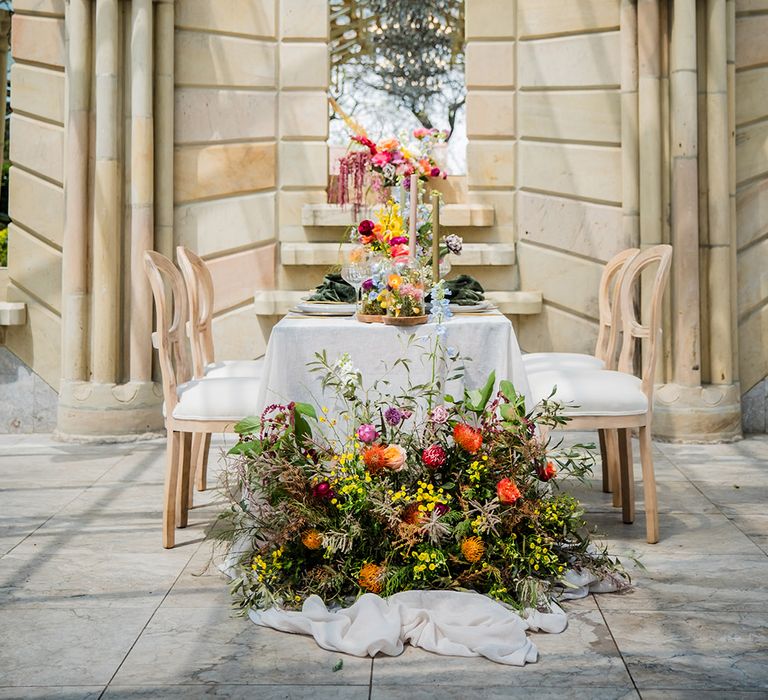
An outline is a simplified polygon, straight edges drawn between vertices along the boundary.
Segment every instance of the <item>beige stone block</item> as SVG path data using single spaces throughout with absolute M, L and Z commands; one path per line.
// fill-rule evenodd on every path
M 276 33 L 276 17 L 274 0 L 228 0 L 224 1 L 200 0 L 176 0 L 176 27 L 254 36 L 259 37 L 274 37 Z
M 749 247 L 740 253 L 737 258 L 737 268 L 738 292 L 737 297 L 739 314 L 743 315 L 768 302 L 768 239 L 764 239 Z
M 467 39 L 482 38 L 502 38 L 515 36 L 515 20 L 516 0 L 470 0 L 465 5 L 465 31 Z
M 214 312 L 218 313 L 252 300 L 254 289 L 267 289 L 275 287 L 276 244 L 268 245 L 215 258 L 207 261 L 214 284 Z
M 57 392 L 61 375 L 61 352 L 61 321 L 59 317 L 15 285 L 11 285 L 8 290 L 9 301 L 25 303 L 27 307 L 27 323 L 22 326 L 10 326 L 5 331 L 5 346 L 26 364 Z
M 279 155 L 280 183 L 282 187 L 326 187 L 328 179 L 328 148 L 326 142 L 282 142 L 279 146 Z
M 318 205 L 323 205 L 327 202 L 327 197 L 326 193 L 318 190 L 312 190 L 308 191 L 280 191 L 278 194 L 278 201 L 279 223 L 281 231 L 281 240 L 283 227 L 290 226 L 303 227 L 303 210 L 305 206 Z
M 11 81 L 13 88 L 11 94 L 11 107 L 16 111 L 38 116 L 64 125 L 65 98 L 65 78 L 64 73 L 43 68 L 19 63 L 15 63 L 11 69 Z
M 736 173 L 737 183 L 741 183 L 749 179 L 768 172 L 768 123 L 763 122 L 736 131 Z
M 272 188 L 275 184 L 276 150 L 274 143 L 248 143 L 201 146 L 192 146 L 177 148 L 175 152 L 175 201 L 182 202 L 250 192 Z
M 576 2 L 564 2 L 560 0 L 518 0 L 518 34 L 521 38 L 534 36 L 553 35 L 563 33 L 590 32 L 619 28 L 619 0 L 580 0 Z
M 65 66 L 65 25 L 63 19 L 57 18 L 15 14 L 12 19 L 12 29 L 11 36 L 12 54 L 15 60 L 19 60 L 61 67 Z
M 0 327 L 15 326 L 21 326 L 25 324 L 27 319 L 26 308 L 26 304 L 21 302 L 12 302 L 0 301 Z
M 281 92 L 279 102 L 281 136 L 284 138 L 327 139 L 329 122 L 327 94 L 323 91 Z
M 737 237 L 739 249 L 743 248 L 768 232 L 768 178 L 752 184 L 738 193 L 736 198 L 737 214 Z
M 749 15 L 738 18 L 736 22 L 736 64 L 737 70 L 768 63 L 768 19 L 768 15 Z
M 519 81 L 521 87 L 555 87 L 620 86 L 620 55 L 619 32 L 590 34 L 552 39 L 520 42 L 518 47 Z
M 633 242 L 624 237 L 622 222 L 622 209 L 618 206 L 604 205 L 521 191 L 518 195 L 518 240 L 537 243 L 599 260 L 606 261 L 618 252 L 632 246 Z
M 768 304 L 751 313 L 739 322 L 739 358 L 740 380 L 742 391 L 747 391 L 768 374 L 768 356 L 764 350 L 768 345 Z
M 209 86 L 214 85 L 230 87 L 271 87 L 276 85 L 276 52 L 274 44 L 245 38 L 206 34 L 201 32 L 177 31 L 175 40 L 176 60 L 176 84 L 188 86 Z
M 251 305 L 223 314 L 213 319 L 212 325 L 216 355 L 216 360 L 234 360 L 255 359 L 264 355 L 272 326 L 280 319 L 259 317 L 256 307 Z
M 736 73 L 736 121 L 737 125 L 764 118 L 768 115 L 768 67 L 763 67 Z
M 545 304 L 539 315 L 521 317 L 518 321 L 517 336 L 521 349 L 525 352 L 569 352 L 594 353 L 598 329 L 597 323 L 572 314 L 564 310 Z
M 471 204 L 483 205 L 492 207 L 494 212 L 494 227 L 511 227 L 515 224 L 516 200 L 516 192 L 490 191 L 486 192 L 474 190 L 468 194 L 467 201 Z
M 63 235 L 65 212 L 64 192 L 62 188 L 39 178 L 19 168 L 13 167 L 10 171 L 9 193 L 10 215 L 13 221 L 34 232 L 60 248 L 63 244 Z
M 518 114 L 520 135 L 524 137 L 532 137 L 548 139 L 621 143 L 621 111 L 620 96 L 617 91 L 580 91 L 576 92 L 519 92 L 519 105 Z
M 621 148 L 564 144 L 549 144 L 541 142 L 521 142 L 520 147 L 521 169 L 522 187 L 607 202 L 621 203 Z
M 206 257 L 268 241 L 276 237 L 275 214 L 275 192 L 267 192 L 185 204 L 176 207 L 174 221 L 177 243 L 188 247 L 202 256 Z
M 17 14 L 46 14 L 64 16 L 65 12 L 66 0 L 14 0 L 13 5 L 13 11 Z
M 12 223 L 9 227 L 9 273 L 11 281 L 29 292 L 59 313 L 61 308 L 61 253 Z
M 11 117 L 10 134 L 10 160 L 28 170 L 38 173 L 59 183 L 63 183 L 63 161 L 64 133 L 63 128 L 19 115 L 14 113 Z
M 516 152 L 514 143 L 490 141 L 470 141 L 467 147 L 468 184 L 470 188 L 499 187 L 511 187 L 515 185 L 515 166 Z
M 465 72 L 467 88 L 481 87 L 511 87 L 515 85 L 515 42 L 485 42 L 473 41 L 466 44 L 466 65 Z
M 327 41 L 330 27 L 329 18 L 329 4 L 327 0 L 280 0 L 281 33 L 283 38 L 317 39 Z
M 598 316 L 598 289 L 604 266 L 599 263 L 581 258 L 565 252 L 545 248 L 522 241 L 518 242 L 518 254 L 521 288 L 526 289 L 541 290 L 545 301 L 553 303 L 560 307 L 597 320 Z
M 469 137 L 494 137 L 513 136 L 515 132 L 515 92 L 497 92 L 473 90 L 468 92 L 466 101 L 467 131 Z
M 205 88 L 177 88 L 175 95 L 175 134 L 176 144 L 195 142 L 206 142 L 243 139 L 276 138 L 276 94 L 271 92 Z
M 328 47 L 326 43 L 281 43 L 280 48 L 280 85 L 284 88 L 327 89 L 329 82 L 329 58 Z
M 736 0 L 736 9 L 737 13 L 764 11 L 768 11 L 768 0 Z

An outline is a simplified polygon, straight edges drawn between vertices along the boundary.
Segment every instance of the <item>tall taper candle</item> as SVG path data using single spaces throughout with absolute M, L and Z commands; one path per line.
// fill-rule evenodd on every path
M 440 233 L 439 196 L 438 192 L 433 191 L 431 196 L 432 210 L 432 261 L 433 285 L 439 281 L 439 243 Z
M 418 177 L 415 173 L 410 176 L 410 210 L 409 233 L 409 255 L 411 263 L 415 263 L 416 259 L 417 218 L 418 200 Z

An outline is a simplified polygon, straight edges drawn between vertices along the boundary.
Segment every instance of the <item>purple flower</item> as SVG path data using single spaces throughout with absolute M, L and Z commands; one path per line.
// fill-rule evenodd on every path
M 389 242 L 391 244 L 389 245 L 394 245 L 407 244 L 409 241 L 408 237 L 404 236 L 398 236 L 391 238 Z
M 366 219 L 360 222 L 358 226 L 358 232 L 362 235 L 370 235 L 373 230 L 374 226 L 374 222 Z
M 369 292 L 373 289 L 374 285 L 373 280 L 369 278 L 362 283 L 362 290 L 365 292 Z
M 325 481 L 319 483 L 314 486 L 312 490 L 313 496 L 323 499 L 330 498 L 332 497 L 333 491 L 329 483 Z
M 438 516 L 442 516 L 446 514 L 450 510 L 449 506 L 442 503 L 436 503 L 434 509 Z
M 448 409 L 444 405 L 439 405 L 434 408 L 431 413 L 430 418 L 431 422 L 438 424 L 443 424 L 447 422 L 449 415 Z
M 445 237 L 444 241 L 446 246 L 451 253 L 458 255 L 461 253 L 462 249 L 463 241 L 461 237 L 455 234 L 450 234 Z
M 380 436 L 373 424 L 361 424 L 356 433 L 359 440 L 364 443 L 369 444 L 375 441 Z
M 395 426 L 399 425 L 403 418 L 401 411 L 395 407 L 389 407 L 384 413 L 384 418 L 390 425 Z
M 432 167 L 430 174 L 431 177 L 438 177 L 441 173 L 441 172 L 439 167 Z

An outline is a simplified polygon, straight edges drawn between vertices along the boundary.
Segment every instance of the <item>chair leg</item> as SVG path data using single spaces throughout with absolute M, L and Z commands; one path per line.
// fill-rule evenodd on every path
M 618 449 L 620 461 L 620 479 L 621 483 L 620 490 L 621 494 L 623 522 L 628 524 L 634 522 L 634 509 L 635 505 L 634 492 L 634 479 L 632 450 L 630 433 L 629 429 L 618 429 Z
M 180 452 L 178 462 L 179 475 L 177 493 L 176 516 L 176 526 L 180 528 L 186 528 L 188 521 L 190 482 L 192 443 L 192 433 L 180 433 Z
M 201 454 L 204 436 L 202 433 L 195 433 L 192 435 L 191 448 L 191 460 L 188 501 L 190 508 L 194 505 L 194 491 L 195 485 L 200 468 Z
M 165 481 L 165 490 L 163 514 L 163 548 L 173 548 L 175 543 L 175 525 L 177 498 L 177 489 L 180 448 L 180 434 L 171 430 L 167 430 L 167 452 L 166 457 L 167 461 Z
M 613 507 L 617 508 L 622 505 L 621 496 L 620 457 L 618 437 L 618 431 L 615 429 L 606 430 L 606 437 L 609 469 L 613 495 L 612 502 Z
M 651 440 L 650 426 L 646 425 L 639 428 L 640 448 L 646 519 L 647 543 L 652 544 L 657 543 L 659 538 L 657 498 Z
M 207 471 L 210 447 L 211 437 L 211 433 L 205 433 L 201 442 L 200 453 L 197 470 L 197 490 L 201 492 L 207 490 Z
M 599 429 L 598 431 L 602 471 L 602 489 L 604 493 L 611 493 L 613 489 L 608 452 L 607 438 L 605 429 Z

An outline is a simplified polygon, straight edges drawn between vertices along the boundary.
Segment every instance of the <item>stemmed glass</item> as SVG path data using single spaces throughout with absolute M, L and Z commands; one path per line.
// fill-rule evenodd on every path
M 341 271 L 341 277 L 355 289 L 356 297 L 356 306 L 359 311 L 360 303 L 360 290 L 364 281 L 370 277 L 371 271 L 371 267 L 367 252 L 363 247 L 359 247 L 352 250 L 342 266 Z

